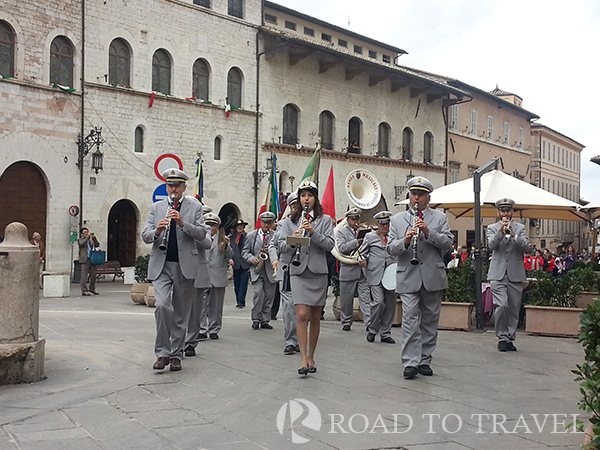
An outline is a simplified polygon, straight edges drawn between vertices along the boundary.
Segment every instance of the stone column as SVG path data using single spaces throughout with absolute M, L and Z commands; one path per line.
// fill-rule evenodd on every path
M 3 241 L 0 245 L 0 385 L 39 381 L 45 378 L 43 373 L 45 340 L 39 338 L 39 253 L 37 247 L 29 243 L 27 227 L 23 223 L 13 222 L 6 227 Z

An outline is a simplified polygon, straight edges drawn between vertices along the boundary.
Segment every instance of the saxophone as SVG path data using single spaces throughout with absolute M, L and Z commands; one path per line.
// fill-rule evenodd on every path
M 268 258 L 268 248 L 269 238 L 271 231 L 269 230 L 265 235 L 263 243 L 263 246 L 259 255 L 259 261 L 255 267 L 254 268 L 254 269 L 256 273 L 260 273 L 263 267 L 265 262 Z

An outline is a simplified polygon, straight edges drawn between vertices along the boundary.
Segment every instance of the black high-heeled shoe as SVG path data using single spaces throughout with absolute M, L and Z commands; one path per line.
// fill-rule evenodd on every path
M 298 373 L 299 375 L 306 376 L 309 372 L 309 367 L 302 367 L 298 369 Z
M 316 373 L 317 369 L 317 367 L 315 366 L 308 366 L 307 368 L 309 373 Z

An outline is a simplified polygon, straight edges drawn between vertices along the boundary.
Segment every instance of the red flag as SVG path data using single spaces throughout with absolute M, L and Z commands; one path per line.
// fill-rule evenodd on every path
M 323 195 L 321 203 L 323 208 L 323 212 L 328 215 L 334 219 L 336 215 L 335 208 L 334 178 L 333 171 L 333 167 L 331 167 L 330 172 L 326 186 Z
M 156 93 L 154 92 L 153 91 L 150 98 L 149 107 L 152 107 L 153 105 Z

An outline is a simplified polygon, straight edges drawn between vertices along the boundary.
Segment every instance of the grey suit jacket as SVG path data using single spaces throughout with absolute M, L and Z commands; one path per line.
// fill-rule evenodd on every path
M 385 269 L 395 261 L 387 252 L 386 248 L 387 246 L 375 232 L 370 232 L 365 235 L 361 250 L 361 256 L 368 261 L 365 272 L 368 286 L 376 286 L 381 282 Z
M 248 270 L 250 267 L 248 263 L 244 260 L 241 254 L 247 238 L 247 234 L 243 232 L 240 236 L 239 244 L 236 244 L 238 234 L 232 234 L 230 237 L 230 245 L 232 248 L 234 253 L 232 258 L 234 262 L 233 269 L 238 270 Z
M 100 247 L 100 243 L 95 236 L 88 235 L 87 239 L 83 237 L 78 238 L 79 254 L 79 263 L 83 264 L 88 262 L 88 257 L 87 253 L 89 241 L 92 240 L 92 246 L 95 248 Z
M 312 226 L 315 232 L 310 236 L 310 246 L 306 247 L 301 247 L 300 256 L 300 266 L 290 266 L 290 275 L 299 275 L 303 273 L 307 267 L 312 272 L 316 274 L 327 274 L 328 272 L 326 253 L 331 251 L 334 246 L 333 227 L 331 217 L 324 214 L 312 221 Z M 285 243 L 285 237 L 293 235 L 294 231 L 299 228 L 299 224 L 289 219 L 279 225 L 283 241 L 280 245 L 280 249 L 285 252 L 291 252 L 293 255 L 293 249 Z
M 208 261 L 212 240 L 210 230 L 206 234 L 205 238 L 201 241 L 196 241 L 196 246 L 198 250 L 199 258 L 199 262 L 197 268 L 197 275 L 194 281 L 194 288 L 209 288 L 212 286 L 209 271 L 209 265 Z
M 275 283 L 275 279 L 273 276 L 273 270 L 270 256 L 265 260 L 263 267 L 259 273 L 256 272 L 252 263 L 253 258 L 258 258 L 265 244 L 266 244 L 266 252 L 268 256 L 268 246 L 275 233 L 273 231 L 269 232 L 265 243 L 259 235 L 259 229 L 255 229 L 247 234 L 244 247 L 242 251 L 242 258 L 250 264 L 250 278 L 253 283 L 258 279 L 260 275 L 266 276 L 271 283 Z
M 276 276 L 276 281 L 282 281 L 284 272 L 283 269 L 284 265 L 289 267 L 293 253 L 293 249 L 290 247 L 285 245 L 285 236 L 282 231 L 285 226 L 285 223 L 290 221 L 289 217 L 279 222 L 278 227 L 274 235 L 269 244 L 269 254 L 271 261 L 279 261 L 279 269 Z
M 359 248 L 360 245 L 354 233 L 354 231 L 350 226 L 346 226 L 339 229 L 336 236 L 335 241 L 336 246 L 339 252 L 345 255 L 348 255 Z M 339 281 L 345 281 L 356 280 L 362 277 L 363 272 L 362 268 L 357 264 L 346 264 L 340 262 Z
M 488 272 L 488 280 L 493 281 L 501 280 L 507 274 L 510 282 L 520 282 L 526 280 L 526 275 L 523 262 L 524 256 L 523 252 L 529 249 L 529 244 L 524 225 L 520 223 L 513 221 L 511 226 L 516 236 L 507 239 L 500 231 L 501 223 L 500 221 L 488 226 L 486 232 L 489 248 L 492 252 L 492 257 Z
M 401 294 L 418 292 L 422 286 L 428 291 L 437 291 L 447 288 L 447 278 L 442 255 L 452 247 L 453 237 L 445 214 L 427 207 L 423 212 L 423 218 L 429 229 L 428 239 L 421 233 L 417 244 L 419 264 L 413 266 L 410 262 L 412 258 L 412 245 L 405 246 L 404 239 L 407 232 L 412 226 L 413 216 L 410 210 L 396 214 L 391 220 L 387 250 L 390 255 L 397 257 L 397 263 L 396 292 Z
M 218 247 L 218 234 L 215 234 L 215 236 L 211 238 L 211 246 L 209 252 L 208 269 L 211 285 L 214 287 L 226 287 L 228 283 L 227 270 L 228 262 L 233 256 L 233 251 L 230 245 L 227 245 L 223 254 L 219 254 Z
M 184 223 L 183 227 L 176 225 L 178 252 L 180 267 L 184 277 L 188 279 L 196 279 L 198 266 L 201 262 L 201 257 L 195 241 L 202 241 L 210 230 L 204 223 L 201 204 L 187 197 L 183 197 L 180 210 L 180 214 Z M 152 204 L 142 236 L 144 243 L 153 244 L 150 254 L 150 259 L 148 269 L 148 279 L 152 281 L 157 279 L 163 269 L 167 253 L 158 248 L 162 240 L 164 231 L 157 236 L 155 233 L 158 222 L 166 216 L 168 201 L 165 199 Z

